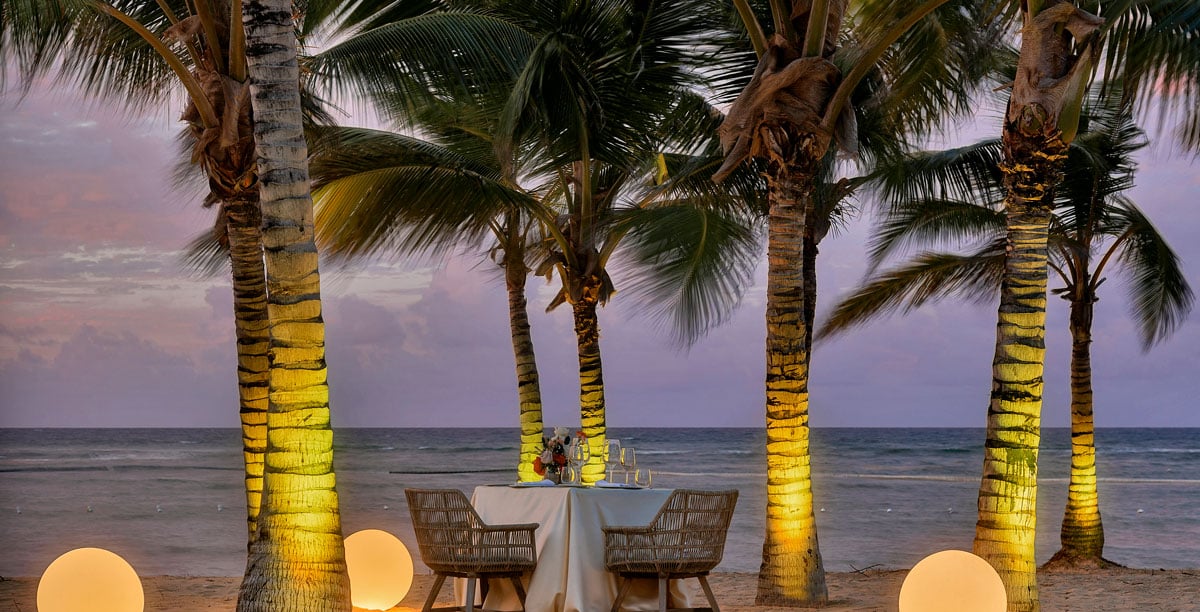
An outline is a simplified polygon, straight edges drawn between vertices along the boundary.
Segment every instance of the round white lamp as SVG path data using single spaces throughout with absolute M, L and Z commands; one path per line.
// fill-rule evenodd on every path
M 414 569 L 412 557 L 402 542 L 390 533 L 381 530 L 369 529 L 356 532 L 345 539 L 346 560 L 351 586 L 352 603 L 355 607 L 373 610 L 387 610 L 397 605 L 408 592 L 412 584 Z
M 121 557 L 107 550 L 96 548 L 81 548 L 67 552 L 56 559 L 47 567 L 38 584 L 37 595 L 37 612 L 66 612 L 84 610 L 95 612 L 144 612 L 144 595 L 140 579 L 132 567 Z
M 915 565 L 905 578 L 899 596 L 899 612 L 1005 612 L 1007 605 L 1006 593 L 1000 576 L 987 561 L 971 553 L 957 550 L 947 550 L 930 555 Z

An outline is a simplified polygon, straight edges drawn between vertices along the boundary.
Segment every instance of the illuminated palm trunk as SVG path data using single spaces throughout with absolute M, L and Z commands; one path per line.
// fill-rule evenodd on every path
M 575 330 L 578 348 L 580 391 L 580 413 L 582 429 L 588 440 L 591 457 L 582 469 L 584 482 L 593 483 L 604 477 L 604 467 L 602 463 L 602 454 L 606 440 L 605 401 L 599 341 L 596 292 L 585 287 L 582 298 L 572 304 Z
M 542 479 L 533 469 L 533 461 L 542 451 L 544 429 L 539 379 L 528 317 L 525 290 L 527 271 L 521 253 L 505 252 L 506 285 L 508 297 L 511 337 L 514 353 L 518 390 L 521 437 L 519 456 L 518 474 L 520 481 L 533 481 Z
M 1089 295 L 1072 301 L 1070 317 L 1071 334 L 1073 339 L 1071 369 L 1072 419 L 1071 424 L 1072 446 L 1072 461 L 1068 497 L 1060 534 L 1061 549 L 1050 562 L 1087 560 L 1103 564 L 1104 533 L 1099 509 L 1093 412 L 1092 380 L 1090 350 L 1094 298 Z M 1081 282 L 1087 284 L 1085 277 Z
M 826 604 L 828 595 L 818 542 L 813 507 L 808 417 L 808 336 L 806 326 L 804 254 L 805 217 L 812 192 L 816 165 L 812 155 L 803 152 L 801 161 L 770 158 L 768 175 L 770 209 L 768 243 L 768 277 L 766 319 L 766 417 L 767 501 L 764 544 L 755 605 L 818 606 Z M 788 149 L 786 144 L 773 150 Z
M 256 538 L 263 482 L 264 456 L 266 450 L 269 374 L 268 349 L 270 336 L 261 230 L 261 218 L 257 197 L 226 202 L 225 207 L 232 273 L 237 350 L 240 415 L 243 445 L 249 542 Z
M 298 48 L 290 1 L 247 1 L 244 14 L 258 160 L 270 326 L 270 399 L 262 508 L 258 537 L 252 544 L 238 602 L 238 612 L 349 612 L 351 607 L 333 465 L 333 434 L 330 422 L 317 253 L 313 238 L 313 218 L 299 92 Z
M 999 309 L 992 386 L 987 421 L 984 464 L 979 496 L 974 552 L 994 565 L 1005 585 L 1010 612 L 1034 612 L 1039 610 L 1035 552 L 1037 475 L 1043 386 L 1045 321 L 1047 277 L 1047 241 L 1052 201 L 1052 190 L 1065 159 L 1066 146 L 1056 132 L 1047 137 L 1021 133 L 1015 121 L 1005 127 L 1005 163 L 1007 250 Z

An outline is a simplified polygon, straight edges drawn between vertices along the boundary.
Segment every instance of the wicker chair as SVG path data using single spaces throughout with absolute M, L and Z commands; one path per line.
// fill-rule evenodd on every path
M 679 489 L 673 492 L 649 525 L 636 527 L 604 527 L 605 543 L 605 562 L 607 569 L 621 577 L 619 592 L 611 610 L 617 612 L 631 587 L 633 578 L 658 578 L 659 612 L 667 612 L 668 580 L 693 577 L 698 579 L 711 607 L 680 610 L 709 610 L 719 612 L 719 607 L 705 576 L 722 560 L 727 531 L 738 496 L 738 490 L 708 491 Z
M 405 492 L 422 560 L 437 576 L 423 607 L 423 612 L 456 610 L 470 612 L 474 611 L 475 581 L 480 580 L 481 601 L 486 601 L 489 579 L 508 578 L 514 586 L 523 610 L 526 596 L 520 580 L 522 574 L 533 570 L 536 564 L 534 533 L 539 524 L 488 525 L 482 521 L 462 491 L 456 489 L 436 490 L 406 489 Z M 439 592 L 448 575 L 468 579 L 465 606 L 432 608 Z

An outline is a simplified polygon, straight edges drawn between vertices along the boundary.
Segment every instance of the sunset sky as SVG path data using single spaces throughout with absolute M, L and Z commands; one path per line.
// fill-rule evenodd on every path
M 190 278 L 182 268 L 180 251 L 191 238 L 211 227 L 212 212 L 201 208 L 196 194 L 172 192 L 173 135 L 181 127 L 171 114 L 131 119 L 85 103 L 76 93 L 41 86 L 20 101 L 12 91 L 0 95 L 0 426 L 232 427 L 238 424 L 231 296 L 228 278 Z M 334 426 L 516 426 L 516 395 L 503 284 L 487 258 L 471 252 L 436 266 L 380 262 L 346 270 L 322 269 Z M 984 426 L 994 339 L 995 306 L 946 303 L 902 317 L 893 317 L 817 346 L 812 371 L 812 423 L 816 426 Z M 672 347 L 667 332 L 623 306 L 621 293 L 600 313 L 609 426 L 760 426 L 763 420 L 764 263 L 759 263 L 758 280 L 731 321 L 685 352 Z M 1098 426 L 1200 426 L 1200 313 L 1194 313 L 1173 337 L 1147 354 L 1141 354 L 1120 278 L 1111 274 L 1097 305 L 1093 350 Z M 1133 197 L 1176 247 L 1193 286 L 1200 290 L 1200 170 L 1163 141 L 1144 154 Z M 575 348 L 569 309 L 543 314 L 555 288 L 531 278 L 530 309 L 548 426 L 578 423 Z M 864 214 L 844 235 L 827 239 L 820 254 L 818 318 L 836 297 L 861 280 L 868 217 Z M 1049 312 L 1045 425 L 1068 424 L 1066 302 L 1052 298 Z M 980 117 L 975 130 L 998 133 L 995 117 Z

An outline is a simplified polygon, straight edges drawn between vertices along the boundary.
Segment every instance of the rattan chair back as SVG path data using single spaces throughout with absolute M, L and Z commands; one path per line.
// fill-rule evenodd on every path
M 406 496 L 422 560 L 435 572 L 455 575 L 530 571 L 536 564 L 536 554 L 533 534 L 536 524 L 490 526 L 482 521 L 463 492 L 457 489 L 405 489 Z
M 644 528 L 605 528 L 605 566 L 611 571 L 621 573 L 665 575 L 673 576 L 702 574 L 711 571 L 722 559 L 728 529 L 738 496 L 738 490 L 712 491 L 679 489 L 672 493 L 651 522 Z

